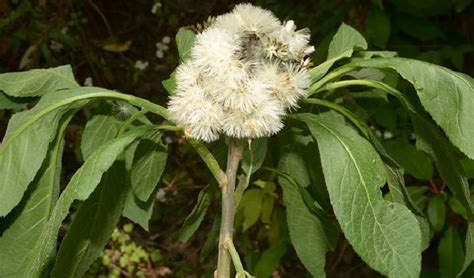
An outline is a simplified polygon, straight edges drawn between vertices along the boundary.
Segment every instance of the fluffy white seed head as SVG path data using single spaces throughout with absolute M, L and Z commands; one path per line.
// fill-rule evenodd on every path
M 249 4 L 241 4 L 236 6 L 232 12 L 217 17 L 200 33 L 196 36 L 190 59 L 178 67 L 176 77 L 176 95 L 170 98 L 169 107 L 173 122 L 184 127 L 187 135 L 205 141 L 213 141 L 218 139 L 220 134 L 238 138 L 252 138 L 270 136 L 280 131 L 283 126 L 282 119 L 288 109 L 296 108 L 299 99 L 304 96 L 309 85 L 310 81 L 306 68 L 309 64 L 308 56 L 315 48 L 309 45 L 310 34 L 308 29 L 297 30 L 295 23 L 291 20 L 283 23 L 269 11 Z

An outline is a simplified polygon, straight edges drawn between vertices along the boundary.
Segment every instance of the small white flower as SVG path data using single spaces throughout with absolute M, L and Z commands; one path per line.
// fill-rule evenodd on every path
M 93 86 L 93 81 L 92 77 L 86 77 L 84 81 L 84 86 Z
M 162 59 L 164 56 L 164 52 L 161 50 L 157 50 L 156 52 L 156 56 L 157 58 Z
M 148 61 L 137 60 L 134 66 L 137 69 L 142 71 L 146 69 L 148 67 L 149 63 Z
M 389 139 L 393 138 L 393 133 L 390 131 L 384 131 L 383 136 L 384 139 Z
M 152 14 L 156 14 L 159 8 L 160 9 L 162 7 L 162 3 L 160 2 L 155 3 L 152 7 L 151 12 Z
M 310 63 L 308 56 L 315 48 L 309 45 L 309 29 L 297 30 L 295 23 L 290 20 L 282 24 L 271 12 L 248 4 L 240 4 L 230 13 L 219 16 L 205 29 L 197 35 L 191 51 L 191 58 L 178 67 L 176 77 L 176 95 L 170 98 L 168 107 L 172 119 L 176 124 L 185 128 L 186 135 L 205 141 L 213 141 L 218 139 L 221 133 L 231 137 L 242 138 L 253 138 L 270 136 L 280 131 L 283 126 L 282 120 L 287 110 L 298 107 L 298 100 L 304 96 L 310 83 L 310 78 L 306 68 Z M 165 43 L 164 37 L 161 43 Z M 159 51 L 161 46 L 157 45 Z
M 166 196 L 166 191 L 162 188 L 160 188 L 156 194 L 156 199 L 158 202 L 165 203 L 167 201 Z
M 171 42 L 171 38 L 169 36 L 165 36 L 162 38 L 162 42 L 166 44 L 169 44 Z

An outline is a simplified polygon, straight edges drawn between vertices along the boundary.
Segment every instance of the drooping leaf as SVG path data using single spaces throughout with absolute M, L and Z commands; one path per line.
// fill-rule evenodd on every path
M 124 149 L 139 137 L 141 137 L 150 128 L 136 128 L 102 146 L 93 154 L 89 158 L 77 172 L 73 176 L 58 200 L 39 238 L 22 265 L 21 270 L 18 274 L 19 277 L 38 277 L 48 263 L 48 256 L 51 248 L 55 246 L 58 231 L 62 222 L 69 212 L 69 208 L 74 200 L 86 200 L 95 189 L 102 178 L 102 176 L 111 166 Z
M 74 78 L 71 66 L 66 65 L 54 68 L 44 69 L 35 69 L 30 71 L 6 73 L 0 74 L 0 91 L 2 91 L 9 96 L 18 97 L 24 97 L 41 96 L 49 92 L 65 89 L 79 87 Z
M 130 190 L 130 183 L 122 178 L 125 171 L 125 166 L 123 161 L 116 161 L 104 175 L 99 186 L 91 195 L 80 207 L 75 216 L 61 244 L 53 270 L 51 277 L 82 277 L 99 255 L 105 246 L 118 222 L 121 215 L 127 190 Z
M 14 277 L 20 269 L 22 263 L 27 256 L 30 250 L 35 244 L 45 225 L 56 200 L 59 189 L 59 184 L 61 169 L 61 163 L 63 143 L 63 133 L 71 117 L 67 117 L 61 124 L 58 134 L 51 145 L 46 158 L 40 170 L 27 191 L 23 200 L 7 217 L 0 222 L 0 251 L 0 277 Z M 51 248 L 51 254 L 53 253 L 53 248 Z
M 325 270 L 326 253 L 328 250 L 328 245 L 324 229 L 320 220 L 310 212 L 302 198 L 297 188 L 296 188 L 284 178 L 279 178 L 279 184 L 282 186 L 284 202 L 286 206 L 287 219 L 290 238 L 293 245 L 299 258 L 307 270 L 315 277 L 326 277 Z
M 423 106 L 432 117 L 437 124 L 441 127 L 453 144 L 469 157 L 473 160 L 474 156 L 474 122 L 471 118 L 474 107 L 474 84 L 473 79 L 468 76 L 453 71 L 443 67 L 416 60 L 401 58 L 376 58 L 367 60 L 355 60 L 349 64 L 355 66 L 382 68 L 391 68 L 397 71 L 401 76 L 412 84 L 417 92 Z
M 355 131 L 346 125 L 309 114 L 302 114 L 297 117 L 307 124 L 312 135 L 317 141 L 321 154 L 322 166 L 332 205 L 337 218 L 345 235 L 357 253 L 374 269 L 385 275 L 396 277 L 418 277 L 421 266 L 421 232 L 415 216 L 403 205 L 384 201 L 380 189 L 385 183 L 386 179 L 384 165 L 372 146 Z
M 134 156 L 132 167 L 130 171 L 130 180 L 136 197 L 142 201 L 147 201 L 159 182 L 166 165 L 167 156 L 168 154 L 166 146 L 161 143 L 161 133 L 154 131 L 147 135 L 144 139 L 140 140 Z
M 178 31 L 176 37 L 176 43 L 181 61 L 184 61 L 188 59 L 191 53 L 191 49 L 194 43 L 195 37 L 196 36 L 193 31 L 187 28 L 183 27 L 181 27 Z
M 208 208 L 212 201 L 212 193 L 210 185 L 208 185 L 203 189 L 202 189 L 198 196 L 197 201 L 194 207 L 191 212 L 187 217 L 184 222 L 179 233 L 178 237 L 180 241 L 185 242 L 189 240 L 189 239 L 195 232 L 199 227 L 207 212 Z
M 83 158 L 86 159 L 99 147 L 106 142 L 112 139 L 116 136 L 119 129 L 123 122 L 110 115 L 94 115 L 92 119 L 88 121 L 84 129 L 81 139 L 81 150 Z
M 452 226 L 450 226 L 445 233 L 443 237 L 440 241 L 438 247 L 439 268 L 440 272 L 442 278 L 448 278 L 455 277 L 461 270 L 463 266 L 463 262 L 461 258 L 464 258 L 464 253 L 461 238 L 457 229 Z
M 280 263 L 281 258 L 284 256 L 287 251 L 290 244 L 289 240 L 286 238 L 282 238 L 276 242 L 272 243 L 268 249 L 263 252 L 258 261 L 255 267 L 255 271 L 254 272 L 256 277 L 260 277 L 264 278 L 271 277 L 273 272 L 276 270 Z
M 444 202 L 442 198 L 438 196 L 432 198 L 428 204 L 428 207 L 427 212 L 428 218 L 431 224 L 436 231 L 441 231 L 444 226 L 446 215 Z
M 137 98 L 131 98 L 127 95 L 100 88 L 88 87 L 56 91 L 44 95 L 40 101 L 32 110 L 15 114 L 10 121 L 3 143 L 0 147 L 0 217 L 4 216 L 10 212 L 12 208 L 18 204 L 24 192 L 29 184 L 33 179 L 45 158 L 49 143 L 53 140 L 58 123 L 62 117 L 67 111 L 78 109 L 88 103 L 90 99 L 97 98 L 117 98 L 129 100 L 132 102 Z M 154 105 L 153 109 L 166 116 L 166 109 Z M 152 104 L 142 99 L 138 104 L 150 107 Z
M 149 221 L 152 215 L 153 209 L 155 202 L 155 195 L 157 187 L 154 192 L 150 195 L 149 200 L 143 201 L 137 198 L 132 190 L 129 191 L 126 198 L 124 208 L 122 215 L 137 224 L 141 226 L 144 230 L 148 231 Z
M 309 71 L 310 76 L 312 81 L 314 82 L 318 80 L 325 75 L 334 63 L 341 59 L 351 57 L 353 53 L 354 49 L 367 49 L 367 43 L 362 35 L 356 30 L 350 26 L 342 23 L 338 30 L 334 36 L 329 46 L 327 60 L 323 63 L 315 67 Z
M 81 105 L 85 105 L 85 101 L 79 104 L 68 104 L 55 107 L 51 107 L 65 98 L 58 95 L 50 94 L 44 97 L 32 110 L 15 114 L 11 119 L 8 126 L 6 134 L 0 147 L 0 217 L 8 214 L 19 202 L 28 186 L 33 179 L 40 168 L 47 154 L 48 148 L 50 143 L 55 137 L 59 123 L 64 114 L 70 109 L 75 109 Z

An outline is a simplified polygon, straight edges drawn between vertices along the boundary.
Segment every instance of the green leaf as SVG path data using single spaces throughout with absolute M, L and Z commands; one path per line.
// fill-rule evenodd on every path
M 268 138 L 258 138 L 251 141 L 251 151 L 247 148 L 243 154 L 242 163 L 241 167 L 246 174 L 251 174 L 255 172 L 260 168 L 264 161 L 267 153 L 267 146 Z M 249 173 L 250 166 L 252 170 L 251 173 Z
M 390 18 L 382 10 L 373 8 L 368 11 L 365 23 L 365 33 L 368 40 L 375 46 L 382 49 L 386 48 L 386 45 L 390 36 L 391 28 Z
M 17 109 L 22 108 L 26 106 L 26 102 L 24 98 L 17 98 L 11 97 L 7 95 L 0 91 L 0 110 L 9 109 Z M 28 98 L 26 98 L 26 100 L 31 100 Z
M 361 34 L 356 30 L 350 26 L 342 23 L 338 30 L 334 36 L 329 46 L 328 52 L 327 61 L 315 67 L 309 71 L 309 73 L 313 82 L 317 81 L 325 75 L 334 63 L 341 59 L 351 57 L 355 49 L 367 49 L 367 43 Z
M 191 53 L 191 49 L 194 43 L 196 35 L 195 36 L 194 32 L 189 29 L 185 27 L 181 27 L 178 31 L 176 37 L 176 42 L 180 59 L 183 61 L 187 60 L 190 57 Z
M 474 224 L 473 222 L 469 222 L 466 234 L 465 245 L 465 256 L 462 268 L 459 272 L 457 276 L 458 277 L 460 277 L 462 273 L 464 273 L 474 260 Z
M 384 201 L 380 189 L 385 183 L 386 179 L 384 165 L 372 146 L 355 131 L 346 125 L 309 114 L 302 114 L 297 117 L 308 125 L 310 131 L 317 141 L 320 150 L 323 170 L 331 201 L 336 216 L 346 237 L 360 257 L 374 269 L 385 275 L 396 277 L 418 277 L 421 266 L 421 232 L 415 216 L 403 205 Z
M 387 151 L 390 155 L 405 171 L 407 173 L 420 180 L 429 180 L 433 175 L 433 165 L 429 157 L 425 153 L 418 151 L 414 145 L 409 144 L 409 142 L 405 140 L 400 140 L 396 139 L 394 140 L 389 140 L 384 142 L 384 147 L 385 145 Z
M 48 94 L 42 98 L 38 104 L 31 110 L 15 114 L 10 120 L 3 143 L 0 147 L 0 217 L 8 214 L 19 202 L 28 186 L 31 182 L 40 168 L 47 154 L 48 148 L 50 143 L 55 137 L 59 123 L 66 112 L 70 109 L 76 109 L 86 103 L 74 104 L 69 103 L 59 107 L 50 107 L 54 104 L 64 99 L 63 95 L 55 94 Z
M 20 269 L 22 263 L 27 256 L 30 250 L 35 244 L 41 233 L 47 221 L 58 195 L 61 169 L 61 163 L 63 144 L 63 133 L 71 117 L 69 117 L 62 122 L 57 135 L 48 152 L 47 157 L 20 204 L 4 219 L 0 221 L 0 251 L 0 277 L 14 277 Z M 51 248 L 51 255 L 54 248 Z M 3 231 L 2 227 L 6 228 Z
M 158 184 L 160 180 L 161 176 L 165 169 L 168 152 L 167 147 L 161 143 L 162 134 L 157 131 L 153 131 L 144 138 L 145 139 L 140 140 L 134 156 L 133 163 L 130 174 L 131 183 L 136 197 L 142 201 L 147 201 Z
M 202 189 L 198 196 L 197 202 L 191 212 L 187 217 L 184 222 L 179 233 L 178 237 L 180 241 L 184 242 L 188 241 L 191 236 L 193 235 L 200 225 L 212 201 L 212 197 L 210 185 L 208 185 L 203 189 Z
M 356 30 L 352 27 L 343 23 L 342 23 L 332 40 L 329 46 L 327 60 L 335 59 L 339 59 L 343 57 L 350 57 L 355 49 L 367 49 L 367 43 L 362 35 Z
M 436 231 L 441 231 L 444 226 L 446 215 L 444 202 L 442 198 L 438 196 L 432 198 L 428 204 L 427 212 L 428 218 L 433 227 Z
M 119 155 L 123 152 L 125 148 L 138 138 L 142 136 L 149 128 L 136 128 L 122 136 L 117 138 L 102 146 L 93 154 L 89 158 L 73 176 L 58 200 L 42 232 L 35 245 L 22 265 L 21 270 L 18 274 L 18 277 L 38 277 L 49 262 L 47 260 L 51 248 L 55 246 L 58 232 L 62 222 L 69 213 L 69 209 L 74 200 L 86 200 L 95 189 L 99 183 L 104 173 L 108 170 Z
M 276 270 L 280 263 L 281 258 L 287 253 L 288 247 L 290 243 L 287 238 L 283 238 L 271 244 L 269 248 L 263 252 L 258 261 L 255 267 L 255 271 L 254 272 L 256 277 L 262 278 L 271 277 L 273 272 Z
M 470 179 L 474 179 L 474 160 L 465 158 L 466 159 L 461 159 L 460 163 L 461 163 L 463 169 L 466 175 L 466 178 Z
M 411 117 L 415 130 L 417 142 L 416 143 L 417 148 L 427 153 L 432 159 L 434 161 L 440 175 L 446 183 L 455 196 L 463 205 L 466 209 L 467 217 L 472 220 L 474 217 L 474 209 L 471 202 L 470 196 L 469 185 L 459 161 L 456 155 L 456 152 L 450 142 L 445 138 L 440 130 L 421 116 L 412 114 Z
M 461 258 L 463 258 L 464 254 L 461 237 L 458 230 L 451 226 L 447 230 L 443 237 L 440 241 L 438 247 L 439 269 L 442 278 L 448 278 L 455 277 L 461 270 L 463 266 L 463 262 Z
M 391 68 L 397 71 L 401 76 L 412 84 L 417 92 L 423 106 L 430 114 L 434 120 L 444 131 L 452 143 L 470 158 L 474 159 L 474 121 L 472 121 L 472 111 L 474 111 L 474 82 L 470 77 L 450 70 L 446 68 L 439 66 L 416 60 L 401 58 L 376 58 L 367 60 L 355 60 L 348 65 L 356 66 L 382 68 Z
M 79 86 L 74 79 L 72 68 L 68 65 L 46 69 L 36 69 L 24 72 L 17 72 L 0 74 L 0 91 L 2 91 L 9 96 L 18 97 L 24 97 L 41 96 L 46 93 L 63 89 L 75 88 Z
M 82 277 L 99 255 L 105 246 L 120 218 L 123 207 L 126 194 L 129 189 L 129 183 L 123 180 L 123 174 L 126 170 L 123 161 L 116 161 L 104 175 L 99 186 L 85 202 L 80 207 L 75 215 L 63 241 L 62 241 L 52 273 L 51 277 Z
M 293 245 L 299 258 L 307 270 L 315 277 L 326 277 L 325 270 L 326 253 L 328 250 L 328 244 L 322 222 L 315 216 L 310 211 L 307 207 L 298 189 L 284 178 L 278 178 L 283 191 L 283 197 L 286 208 L 288 226 L 290 238 Z M 282 171 L 287 170 L 283 165 Z
M 176 70 L 174 70 L 168 79 L 162 81 L 162 84 L 165 89 L 171 96 L 175 95 L 176 85 Z
M 240 202 L 239 209 L 242 211 L 244 219 L 242 226 L 242 229 L 244 232 L 251 227 L 259 220 L 262 208 L 262 203 L 263 197 L 265 193 L 263 190 L 254 188 L 252 189 L 248 189 L 244 194 Z
M 83 158 L 86 159 L 99 147 L 108 141 L 116 137 L 121 125 L 123 124 L 123 122 L 110 115 L 94 115 L 92 119 L 88 121 L 83 132 L 81 140 L 81 150 Z
M 150 195 L 149 200 L 143 201 L 137 198 L 132 190 L 129 191 L 126 198 L 124 208 L 122 215 L 123 216 L 129 219 L 140 226 L 148 232 L 149 221 L 152 215 L 153 209 L 155 202 L 155 195 L 157 188 L 156 188 L 154 193 Z

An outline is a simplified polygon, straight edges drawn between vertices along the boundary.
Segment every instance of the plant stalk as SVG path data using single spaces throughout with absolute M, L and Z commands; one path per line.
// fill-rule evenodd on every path
M 238 143 L 237 139 L 233 138 L 229 138 L 228 156 L 227 161 L 226 177 L 225 181 L 221 183 L 221 192 L 222 204 L 221 221 L 219 241 L 218 259 L 217 268 L 215 273 L 215 277 L 220 278 L 229 278 L 231 274 L 231 256 L 227 247 L 228 242 L 232 242 L 233 234 L 233 228 L 235 212 L 234 202 L 234 198 L 236 175 L 240 161 L 242 158 L 243 146 Z

